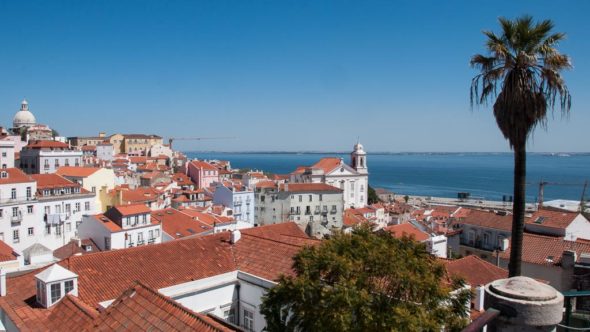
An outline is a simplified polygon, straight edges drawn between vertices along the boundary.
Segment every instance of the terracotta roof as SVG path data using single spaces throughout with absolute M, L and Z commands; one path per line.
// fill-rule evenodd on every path
M 264 180 L 266 181 L 260 181 L 256 183 L 255 187 L 258 188 L 276 188 L 277 186 L 278 185 L 274 182 L 269 180 Z
M 530 218 L 525 218 L 525 222 L 528 224 L 560 229 L 566 229 L 580 213 L 575 212 L 559 211 L 544 209 L 536 211 Z
M 102 168 L 94 167 L 81 167 L 63 166 L 65 167 L 60 167 L 55 173 L 59 175 L 73 177 L 87 177 L 93 174 L 101 169 Z
M 202 161 L 191 161 L 190 163 L 195 167 L 201 169 L 209 170 L 218 171 L 218 168 L 214 166 L 209 163 Z
M 196 313 L 177 302 L 161 294 L 157 291 L 139 282 L 135 282 L 131 287 L 121 294 L 105 311 L 101 312 L 99 316 L 86 326 L 84 330 L 91 331 L 195 331 L 209 332 L 235 331 L 223 325 L 204 315 Z
M 93 320 L 99 316 L 98 312 L 81 301 L 75 296 L 68 294 L 51 310 L 51 314 L 48 316 L 46 328 L 51 331 L 79 331 Z
M 507 231 L 511 231 L 512 227 L 512 215 L 502 215 L 492 212 L 477 210 L 470 210 L 465 217 L 456 222 L 463 224 L 467 224 L 482 227 L 502 230 Z
M 162 224 L 162 230 L 166 233 L 174 238 L 180 238 L 209 232 L 213 232 L 213 226 L 193 218 L 187 214 L 172 208 L 169 208 L 161 210 L 153 211 L 151 214 L 152 221 L 156 220 Z
M 101 221 L 103 226 L 112 232 L 117 232 L 122 230 L 121 226 L 120 226 L 115 222 L 103 214 L 98 214 L 93 217 L 100 221 Z
M 5 172 L 7 173 L 7 177 L 0 177 L 0 185 L 3 184 L 24 183 L 29 182 L 33 182 L 36 180 L 33 180 L 30 176 L 26 174 L 21 170 L 17 168 L 8 168 L 0 170 L 0 172 Z
M 199 222 L 203 223 L 212 227 L 216 224 L 225 223 L 233 221 L 233 218 L 229 217 L 226 217 L 211 213 L 208 213 L 195 208 L 194 206 L 190 208 L 184 209 L 180 212 L 190 217 L 194 220 L 198 220 Z
M 330 172 L 341 165 L 342 159 L 338 157 L 326 157 L 328 158 L 323 158 L 318 161 L 317 163 L 312 166 L 312 168 L 317 168 L 321 169 L 325 172 L 323 173 L 328 173 Z
M 391 233 L 394 237 L 398 238 L 402 238 L 403 236 L 407 236 L 413 238 L 417 241 L 420 242 L 424 241 L 430 238 L 430 235 L 418 229 L 409 223 L 404 223 L 406 224 L 393 225 L 386 227 L 385 230 Z
M 280 190 L 284 191 L 293 192 L 342 192 L 342 189 L 337 188 L 323 183 L 292 183 L 287 185 L 283 184 L 280 185 Z
M 474 255 L 470 255 L 459 259 L 451 260 L 443 260 L 448 272 L 452 276 L 457 276 L 463 278 L 467 283 L 473 287 L 480 285 L 485 285 L 495 280 L 507 278 L 508 276 L 508 271 L 502 268 L 496 266 Z
M 158 289 L 238 270 L 276 281 L 283 274 L 292 275 L 292 257 L 305 245 L 314 245 L 319 242 L 311 239 L 294 223 L 284 223 L 242 230 L 242 238 L 233 245 L 229 242 L 230 233 L 226 232 L 151 245 L 70 257 L 58 263 L 78 276 L 78 299 L 90 306 L 97 308 L 99 303 L 117 298 L 137 280 L 149 287 Z M 0 297 L 0 306 L 20 330 L 44 331 L 48 328 L 43 325 L 52 309 L 44 309 L 33 303 L 36 293 L 35 276 L 41 269 L 17 276 L 8 276 L 7 281 L 7 296 Z
M 69 180 L 55 173 L 50 173 L 48 174 L 34 174 L 30 175 L 37 183 L 37 190 L 39 191 L 45 189 L 57 188 L 76 187 L 80 187 L 80 185 Z
M 46 148 L 62 148 L 68 149 L 69 145 L 65 143 L 57 141 L 41 140 L 37 140 L 33 141 L 30 141 L 26 147 L 27 148 L 35 149 Z
M 86 254 L 93 253 L 101 251 L 99 247 L 90 239 L 81 239 L 81 246 L 78 246 L 77 240 L 71 240 L 70 242 L 63 246 L 54 250 L 53 252 L 53 256 L 59 259 L 64 259 L 73 255 L 80 254 Z M 90 245 L 90 252 L 85 248 Z
M 590 253 L 590 243 L 577 241 L 567 241 L 560 237 L 545 236 L 527 233 L 524 233 L 523 240 L 523 246 L 522 261 L 530 263 L 544 265 L 559 265 L 561 262 L 563 252 L 567 250 L 575 251 L 577 254 L 578 259 L 581 253 Z M 509 259 L 511 249 L 509 249 L 500 253 L 500 257 L 507 260 Z
M 346 227 L 351 227 L 355 226 L 359 224 L 369 223 L 369 220 L 365 218 L 362 214 L 358 214 L 354 213 L 353 209 L 347 209 L 344 211 L 343 218 L 343 225 Z
M 130 205 L 120 205 L 113 207 L 123 216 L 134 215 L 139 214 L 143 214 L 150 213 L 151 211 L 149 207 L 148 207 L 144 204 L 134 204 Z
M 12 247 L 5 243 L 4 241 L 0 240 L 0 262 L 4 262 L 9 261 L 16 260 L 18 256 L 17 256 Z
M 96 151 L 96 146 L 92 145 L 85 145 L 81 147 L 81 150 L 84 151 Z

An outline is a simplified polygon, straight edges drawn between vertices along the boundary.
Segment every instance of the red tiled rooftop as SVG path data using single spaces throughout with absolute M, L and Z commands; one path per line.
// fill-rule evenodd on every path
M 202 161 L 196 161 L 196 160 L 190 162 L 192 166 L 193 166 L 200 169 L 215 171 L 219 171 L 217 170 L 219 169 L 209 163 Z
M 9 184 L 20 183 L 33 182 L 36 180 L 33 180 L 30 176 L 26 174 L 21 170 L 17 168 L 8 168 L 0 170 L 0 172 L 6 172 L 7 177 L 0 177 L 0 184 Z
M 404 236 L 410 237 L 415 239 L 416 241 L 421 242 L 426 240 L 430 238 L 430 235 L 418 229 L 409 223 L 404 223 L 406 224 L 393 225 L 386 227 L 385 230 L 391 233 L 394 237 L 398 238 L 402 238 Z
M 321 169 L 325 172 L 323 173 L 328 173 L 330 172 L 341 165 L 342 159 L 338 157 L 327 157 L 322 159 L 312 166 L 312 168 L 317 168 Z
M 527 233 L 524 233 L 523 240 L 523 246 L 522 261 L 528 263 L 544 265 L 560 265 L 563 253 L 566 250 L 576 251 L 578 259 L 582 253 L 586 253 L 590 254 L 590 243 L 583 241 L 569 241 L 559 237 L 545 236 Z M 509 247 L 506 251 L 500 252 L 500 257 L 507 260 L 509 259 L 511 250 Z
M 473 287 L 480 285 L 485 285 L 495 280 L 507 278 L 508 276 L 508 271 L 502 268 L 496 266 L 474 255 L 470 255 L 459 259 L 451 260 L 443 260 L 448 272 L 452 276 L 457 276 L 463 278 L 467 283 Z
M 173 238 L 179 238 L 196 235 L 202 233 L 213 232 L 213 225 L 201 221 L 193 218 L 187 214 L 172 208 L 165 209 L 154 211 L 151 214 L 152 221 L 159 221 L 162 225 L 162 230 Z
M 30 175 L 37 183 L 37 189 L 39 190 L 55 188 L 77 187 L 81 187 L 77 184 L 59 175 L 54 173 L 49 174 L 34 174 Z
M 69 145 L 65 143 L 57 141 L 41 140 L 37 140 L 33 141 L 30 141 L 26 147 L 27 148 L 37 149 L 46 148 L 53 148 L 68 149 Z
M 477 210 L 470 210 L 465 217 L 458 221 L 456 223 L 467 224 L 482 227 L 502 230 L 510 232 L 512 228 L 512 215 L 502 215 L 492 212 Z
M 337 188 L 323 183 L 294 183 L 286 185 L 281 183 L 280 187 L 280 191 L 297 192 L 342 192 L 342 189 Z
M 525 222 L 528 224 L 559 229 L 566 229 L 580 213 L 574 212 L 562 211 L 558 211 L 546 209 L 540 209 L 534 213 L 530 218 L 525 218 Z M 540 223 L 538 222 L 543 221 Z
M 119 205 L 113 208 L 117 210 L 118 210 L 120 214 L 124 216 L 140 214 L 150 213 L 151 211 L 149 207 L 148 207 L 144 204 L 134 204 L 130 205 Z
M 12 261 L 17 259 L 17 256 L 12 247 L 5 243 L 4 241 L 0 240 L 0 262 Z
M 102 168 L 94 167 L 83 167 L 63 166 L 65 167 L 60 167 L 56 172 L 56 174 L 64 176 L 77 177 L 87 177 L 93 174 L 101 169 Z

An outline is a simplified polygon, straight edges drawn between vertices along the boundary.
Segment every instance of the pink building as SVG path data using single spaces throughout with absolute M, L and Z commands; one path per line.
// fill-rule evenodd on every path
M 196 185 L 196 189 L 206 188 L 210 186 L 215 182 L 219 182 L 219 170 L 214 166 L 206 162 L 202 161 L 190 161 L 187 166 L 187 174 Z

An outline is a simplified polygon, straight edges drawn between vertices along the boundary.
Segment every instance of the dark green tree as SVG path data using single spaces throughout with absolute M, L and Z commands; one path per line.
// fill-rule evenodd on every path
M 368 189 L 368 203 L 371 204 L 379 203 L 380 201 L 380 200 L 374 188 L 372 188 L 369 184 Z
M 451 295 L 452 290 L 460 289 L 463 281 L 449 278 L 442 263 L 427 252 L 424 245 L 408 238 L 397 239 L 385 232 L 376 234 L 367 227 L 359 227 L 350 234 L 336 233 L 333 237 L 313 247 L 306 247 L 294 257 L 295 276 L 282 276 L 278 285 L 271 289 L 265 297 L 261 309 L 266 319 L 268 331 L 425 331 L 458 330 L 466 324 L 466 306 L 470 293 L 464 290 Z
M 564 39 L 565 33 L 552 32 L 554 25 L 550 20 L 536 22 L 529 15 L 512 20 L 500 17 L 499 22 L 502 30 L 500 35 L 485 30 L 487 55 L 476 54 L 471 59 L 471 65 L 481 72 L 472 79 L 471 88 L 471 104 L 486 104 L 493 101 L 493 112 L 498 126 L 514 153 L 514 186 L 513 219 L 511 239 L 511 253 L 509 267 L 509 276 L 521 276 L 521 264 L 525 206 L 526 154 L 527 139 L 537 125 L 546 128 L 548 110 L 553 110 L 557 102 L 562 114 L 568 114 L 571 104 L 571 97 L 564 81 L 561 76 L 561 71 L 571 68 L 569 56 L 559 53 L 556 47 L 560 41 Z
M 408 203 L 410 197 L 407 195 L 406 195 L 402 198 L 404 198 L 405 203 Z

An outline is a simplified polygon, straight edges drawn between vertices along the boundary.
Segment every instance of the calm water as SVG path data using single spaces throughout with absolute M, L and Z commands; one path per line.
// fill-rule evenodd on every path
M 501 201 L 503 195 L 512 195 L 512 186 L 513 156 L 508 152 L 498 154 L 368 154 L 367 161 L 370 173 L 369 180 L 370 186 L 386 188 L 398 193 L 414 195 L 448 197 L 456 197 L 458 192 L 463 191 L 470 192 L 472 196 Z M 538 182 L 542 179 L 549 182 L 561 183 L 569 185 L 546 185 L 545 190 L 545 200 L 556 199 L 564 199 L 579 200 L 582 193 L 584 180 L 590 180 L 590 154 L 563 156 L 536 154 L 529 154 L 527 160 L 527 200 L 534 201 L 538 195 Z M 339 156 L 349 162 L 349 156 L 336 154 L 328 155 L 309 153 L 298 154 L 242 153 L 191 153 L 186 154 L 191 158 L 229 160 L 233 168 L 253 168 L 279 174 L 292 172 L 298 165 L 311 165 L 324 156 Z M 590 191 L 586 196 L 590 196 Z

